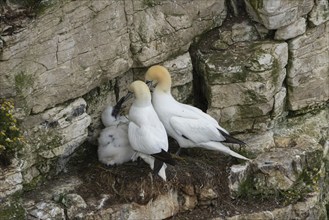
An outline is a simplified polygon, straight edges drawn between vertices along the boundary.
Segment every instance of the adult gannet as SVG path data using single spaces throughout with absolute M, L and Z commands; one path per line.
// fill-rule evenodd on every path
M 171 77 L 168 71 L 164 66 L 156 65 L 148 69 L 145 75 L 146 82 L 151 81 L 151 82 L 155 81 L 157 84 L 152 95 L 152 103 L 154 108 L 165 128 L 169 136 L 174 138 L 182 148 L 200 147 L 211 150 L 216 150 L 244 160 L 249 160 L 249 159 L 231 150 L 220 142 L 233 143 L 245 145 L 245 143 L 229 135 L 229 134 L 224 128 L 220 127 L 217 121 L 209 115 L 195 107 L 177 102 L 171 95 Z
M 99 161 L 107 165 L 117 165 L 122 164 L 131 160 L 133 161 L 137 160 L 138 157 L 144 160 L 149 165 L 152 170 L 154 169 L 154 157 L 140 153 L 134 151 L 130 144 L 128 136 L 128 127 L 129 121 L 127 117 L 123 116 L 115 117 L 116 111 L 112 106 L 108 105 L 102 113 L 101 117 L 103 124 L 107 127 L 102 130 L 98 139 L 98 157 Z M 165 164 L 161 168 L 158 174 L 162 179 L 166 181 L 166 175 L 165 171 L 166 167 Z
M 154 159 L 154 172 L 158 173 L 161 168 L 166 166 L 164 163 L 175 165 L 175 162 L 168 151 L 168 143 L 167 134 L 165 129 L 163 125 L 159 119 L 152 105 L 151 100 L 151 95 L 148 86 L 143 82 L 138 80 L 131 83 L 128 89 L 135 95 L 135 99 L 129 111 L 129 121 L 128 135 L 130 143 L 133 149 L 138 152 L 143 154 L 152 156 Z M 129 92 L 126 97 L 122 97 L 122 98 L 119 102 L 123 99 L 124 101 L 129 94 Z

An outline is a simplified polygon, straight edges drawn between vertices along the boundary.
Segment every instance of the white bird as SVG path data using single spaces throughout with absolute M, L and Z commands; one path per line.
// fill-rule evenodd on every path
M 101 115 L 101 120 L 104 126 L 107 127 L 108 127 L 120 124 L 121 123 L 128 123 L 129 121 L 127 117 L 123 116 L 115 117 L 117 111 L 118 113 L 119 109 L 115 108 L 112 107 L 114 106 L 108 105 L 107 105 L 105 109 L 103 111 Z M 120 106 L 121 108 L 121 105 Z
M 158 116 L 166 129 L 168 135 L 174 138 L 182 148 L 201 147 L 206 149 L 219 151 L 241 159 L 248 160 L 249 159 L 233 151 L 229 148 L 220 142 L 233 143 L 245 145 L 245 143 L 229 135 L 229 134 L 224 128 L 220 127 L 217 121 L 209 115 L 195 107 L 177 102 L 171 95 L 171 77 L 168 71 L 165 67 L 158 65 L 150 67 L 146 73 L 145 78 L 146 82 L 158 82 L 152 94 L 152 100 L 153 106 Z
M 163 125 L 159 119 L 152 105 L 151 100 L 151 95 L 148 86 L 144 82 L 140 81 L 135 81 L 129 85 L 129 91 L 135 94 L 135 99 L 129 111 L 129 121 L 128 135 L 130 143 L 133 149 L 138 152 L 143 154 L 152 156 L 154 159 L 153 168 L 155 173 L 159 173 L 159 172 L 162 167 L 167 167 L 164 163 L 168 163 L 175 166 L 175 162 L 168 151 L 168 140 L 166 131 Z M 129 94 L 126 96 L 121 99 L 125 99 Z
M 129 121 L 126 117 L 122 116 L 116 117 L 112 116 L 113 108 L 112 106 L 107 106 L 103 112 L 101 117 L 103 124 L 107 127 L 102 130 L 98 139 L 98 157 L 99 161 L 107 165 L 116 165 L 124 163 L 130 161 L 135 152 L 131 147 L 129 142 L 128 135 L 128 125 Z
M 113 108 L 112 106 L 108 105 L 102 113 L 101 119 L 102 119 L 103 124 L 107 127 L 102 130 L 98 139 L 98 157 L 99 161 L 107 165 L 117 165 L 122 164 L 131 160 L 134 161 L 139 157 L 145 161 L 149 165 L 152 170 L 154 169 L 154 158 L 150 156 L 134 151 L 130 144 L 128 136 L 128 127 L 129 121 L 127 117 L 123 116 L 115 117 L 117 107 Z M 166 175 L 165 171 L 167 166 L 165 164 L 161 168 L 158 174 L 162 179 L 166 181 Z

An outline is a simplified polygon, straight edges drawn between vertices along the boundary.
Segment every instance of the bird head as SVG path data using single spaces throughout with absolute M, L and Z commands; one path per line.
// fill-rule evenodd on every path
M 145 75 L 145 82 L 149 85 L 156 85 L 156 88 L 162 90 L 166 92 L 170 92 L 171 86 L 171 78 L 170 74 L 166 68 L 160 65 L 157 65 L 150 67 L 147 71 Z
M 150 92 L 148 87 L 143 81 L 137 80 L 129 84 L 128 91 L 134 94 L 136 98 L 148 97 L 151 98 L 150 96 Z

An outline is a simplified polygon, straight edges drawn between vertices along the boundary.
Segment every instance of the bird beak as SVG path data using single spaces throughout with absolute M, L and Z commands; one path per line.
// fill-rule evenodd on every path
M 156 85 L 157 84 L 153 84 L 153 81 L 147 80 L 145 82 L 146 84 L 149 88 L 152 93 L 154 89 Z
M 145 82 L 148 87 L 151 87 L 152 85 L 152 81 L 150 80 L 146 80 Z
M 117 103 L 113 108 L 112 115 L 113 117 L 117 118 L 118 115 L 122 107 L 123 103 L 131 98 L 133 94 L 132 92 L 128 91 L 128 92 L 125 97 L 124 95 Z

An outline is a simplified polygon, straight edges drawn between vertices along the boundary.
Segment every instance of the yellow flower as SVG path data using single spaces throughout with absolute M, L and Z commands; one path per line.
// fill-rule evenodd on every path
M 11 143 L 13 142 L 10 138 L 6 138 L 5 141 Z
M 14 131 L 18 131 L 19 129 L 14 125 L 13 125 L 9 127 L 9 130 Z
M 1 145 L 0 146 L 0 153 L 5 150 L 6 150 L 5 146 Z

